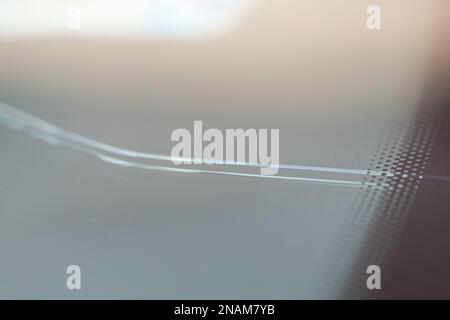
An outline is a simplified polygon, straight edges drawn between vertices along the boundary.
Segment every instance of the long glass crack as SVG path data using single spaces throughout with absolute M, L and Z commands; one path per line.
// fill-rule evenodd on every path
M 354 187 L 369 187 L 382 188 L 388 185 L 364 181 L 365 176 L 380 176 L 393 177 L 393 173 L 385 171 L 364 170 L 302 165 L 282 164 L 277 165 L 281 169 L 293 170 L 297 172 L 341 174 L 357 177 L 350 180 L 345 180 L 308 177 L 303 176 L 271 175 L 263 175 L 239 172 L 233 171 L 239 167 L 271 167 L 262 163 L 218 161 L 217 164 L 229 166 L 230 171 L 225 171 L 185 168 L 150 164 L 143 161 L 160 161 L 172 164 L 172 160 L 185 161 L 191 161 L 197 159 L 178 158 L 174 159 L 170 156 L 166 155 L 141 152 L 126 149 L 103 143 L 63 129 L 44 120 L 4 103 L 0 102 L 0 123 L 14 130 L 25 132 L 51 145 L 68 147 L 91 155 L 102 161 L 115 165 L 146 170 L 199 174 L 211 174 L 264 179 L 289 180 L 293 181 L 321 183 Z

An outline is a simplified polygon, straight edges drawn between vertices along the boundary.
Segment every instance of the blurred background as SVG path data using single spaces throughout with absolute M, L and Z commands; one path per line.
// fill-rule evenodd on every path
M 387 132 L 416 113 L 434 65 L 434 49 L 442 45 L 441 27 L 442 1 L 418 0 L 379 1 L 359 0 L 154 0 L 114 1 L 92 0 L 0 0 L 0 102 L 71 132 L 125 149 L 169 155 L 173 146 L 169 136 L 176 128 L 192 129 L 194 119 L 211 128 L 280 128 L 280 163 L 359 170 L 367 170 Z M 351 270 L 366 234 L 354 236 L 348 229 L 357 214 L 358 188 L 329 184 L 226 176 L 171 173 L 123 167 L 103 162 L 78 150 L 32 137 L 14 128 L 4 109 L 0 127 L 0 298 L 58 298 L 259 299 L 334 298 L 342 296 L 342 280 Z M 65 288 L 66 266 L 77 263 L 82 269 L 82 291 L 70 291 Z M 363 181 L 365 176 L 305 171 L 293 173 L 300 177 Z M 376 4 L 382 8 L 382 30 L 367 30 L 367 6 Z M 362 230 L 371 231 L 371 212 L 363 212 Z

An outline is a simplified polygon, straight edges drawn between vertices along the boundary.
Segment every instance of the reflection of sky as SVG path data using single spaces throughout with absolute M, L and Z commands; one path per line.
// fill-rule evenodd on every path
M 46 36 L 64 33 L 71 31 L 67 26 L 67 19 L 78 19 L 80 27 L 76 34 L 87 35 L 110 36 L 123 35 L 127 36 L 144 35 L 180 37 L 187 37 L 206 36 L 226 32 L 236 23 L 239 16 L 252 0 L 119 0 L 115 1 L 101 0 L 84 1 L 80 0 L 30 0 L 22 1 L 9 0 L 0 2 L 0 38 L 6 36 L 10 37 L 40 35 Z

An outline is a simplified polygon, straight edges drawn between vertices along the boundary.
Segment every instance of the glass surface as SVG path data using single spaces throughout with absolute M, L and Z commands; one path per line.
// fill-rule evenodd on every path
M 437 1 L 383 1 L 383 28 L 375 33 L 366 29 L 368 1 L 286 1 L 275 0 L 243 1 L 128 1 L 41 1 L 0 1 L 0 245 L 0 298 L 231 298 L 331 298 L 339 296 L 343 286 L 333 279 L 348 274 L 361 244 L 348 230 L 355 217 L 354 205 L 373 158 L 390 127 L 414 114 L 429 72 Z M 173 163 L 105 152 L 116 158 L 146 165 L 132 166 L 103 159 L 90 149 L 101 151 L 101 142 L 124 150 L 169 156 L 172 148 L 171 133 L 178 128 L 193 130 L 194 120 L 202 120 L 205 128 L 278 128 L 280 132 L 280 164 L 306 167 L 280 170 L 278 175 L 295 180 L 209 173 L 168 172 L 152 169 L 151 165 L 174 167 Z M 83 290 L 75 294 L 65 288 L 66 266 L 76 263 L 83 271 Z M 221 165 L 200 167 L 204 170 L 256 174 L 258 169 Z M 63 139 L 72 133 L 91 139 L 96 147 L 86 150 L 82 140 Z M 67 20 L 80 9 L 81 25 Z M 56 137 L 49 133 L 54 125 L 60 130 Z

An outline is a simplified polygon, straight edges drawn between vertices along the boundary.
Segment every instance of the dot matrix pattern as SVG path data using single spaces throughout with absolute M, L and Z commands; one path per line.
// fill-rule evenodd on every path
M 445 72 L 435 70 L 425 89 L 424 94 L 419 100 L 413 113 L 409 110 L 399 111 L 397 115 L 392 118 L 392 124 L 376 150 L 375 155 L 369 165 L 367 174 L 353 204 L 351 223 L 346 234 L 338 241 L 330 260 L 335 272 L 323 280 L 325 285 L 334 288 L 338 298 L 367 298 L 370 293 L 366 286 L 367 275 L 366 268 L 370 265 L 378 265 L 384 270 L 388 270 L 388 266 L 406 220 L 421 180 L 424 178 L 424 172 L 429 161 L 436 135 L 441 125 L 445 106 L 447 89 L 450 82 Z M 447 54 L 448 48 L 443 49 L 441 59 L 435 59 L 437 66 L 447 65 L 450 55 Z M 370 173 L 382 171 L 381 176 Z M 442 56 L 445 60 L 442 64 Z

